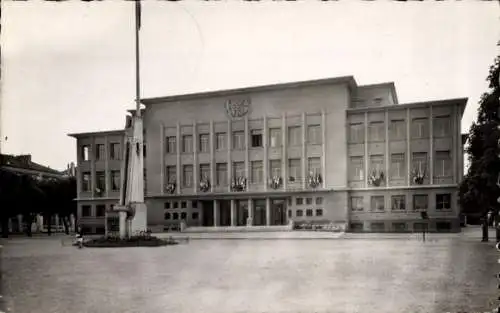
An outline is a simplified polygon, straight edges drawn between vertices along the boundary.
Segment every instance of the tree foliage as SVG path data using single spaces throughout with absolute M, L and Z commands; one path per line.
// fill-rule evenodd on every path
M 8 237 L 8 218 L 14 218 L 21 213 L 23 220 L 27 226 L 25 230 L 28 235 L 31 236 L 31 225 L 36 215 L 40 214 L 49 220 L 49 235 L 50 233 L 50 222 L 52 215 L 57 214 L 64 219 L 66 231 L 68 231 L 68 217 L 72 214 L 76 214 L 76 183 L 75 179 L 71 177 L 67 178 L 49 179 L 37 179 L 29 175 L 16 173 L 6 170 L 0 168 L 0 205 L 2 209 L 0 211 L 0 219 L 3 237 Z
M 479 213 L 484 214 L 491 209 L 497 213 L 499 206 L 497 199 L 500 195 L 500 189 L 497 185 L 497 181 L 500 170 L 500 151 L 499 147 L 500 131 L 499 127 L 500 123 L 500 89 L 499 85 L 500 57 L 496 57 L 494 64 L 490 68 L 489 74 L 487 78 L 490 90 L 483 94 L 479 102 L 479 106 L 477 114 L 477 119 L 470 128 L 469 134 L 469 144 L 466 149 L 470 166 L 460 186 L 460 201 L 462 209 L 465 213 Z

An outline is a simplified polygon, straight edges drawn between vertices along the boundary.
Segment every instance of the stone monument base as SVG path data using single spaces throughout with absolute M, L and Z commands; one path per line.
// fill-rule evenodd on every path
M 145 203 L 131 203 L 130 205 L 135 212 L 133 217 L 131 218 L 130 229 L 130 235 L 135 235 L 142 231 L 147 231 L 147 207 Z

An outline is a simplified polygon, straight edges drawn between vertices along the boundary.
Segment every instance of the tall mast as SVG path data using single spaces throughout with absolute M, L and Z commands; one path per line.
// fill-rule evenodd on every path
M 141 0 L 135 0 L 136 25 L 135 30 L 135 40 L 136 74 L 136 116 L 139 117 L 141 116 L 140 103 L 140 74 L 139 41 L 139 32 L 141 25 Z

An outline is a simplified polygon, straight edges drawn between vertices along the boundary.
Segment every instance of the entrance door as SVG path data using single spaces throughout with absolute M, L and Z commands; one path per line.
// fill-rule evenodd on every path
M 286 211 L 287 211 L 286 205 L 286 201 L 283 199 L 278 199 L 276 200 L 272 200 L 271 205 L 271 225 L 286 225 L 287 223 Z
M 202 206 L 202 226 L 214 226 L 214 212 L 213 201 L 200 201 Z

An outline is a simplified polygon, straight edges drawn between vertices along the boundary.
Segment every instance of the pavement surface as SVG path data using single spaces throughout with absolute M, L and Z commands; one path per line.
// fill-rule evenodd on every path
M 487 312 L 497 305 L 497 280 L 494 276 L 500 269 L 497 259 L 500 255 L 494 248 L 494 242 L 480 243 L 480 229 L 470 227 L 462 234 L 429 234 L 425 243 L 415 234 L 346 234 L 328 241 L 318 238 L 278 240 L 191 240 L 180 245 L 152 248 L 77 249 L 63 243 L 68 237 L 62 236 L 27 238 L 20 237 L 3 240 L 2 277 L 4 308 L 7 312 L 25 313 L 40 312 L 145 313 L 186 312 L 285 312 L 289 313 L 308 312 L 413 312 Z

